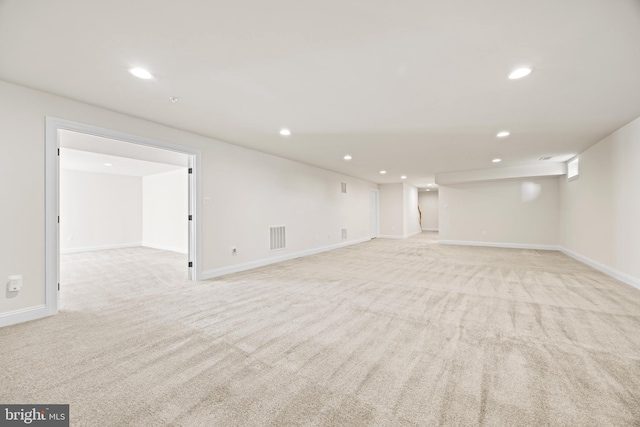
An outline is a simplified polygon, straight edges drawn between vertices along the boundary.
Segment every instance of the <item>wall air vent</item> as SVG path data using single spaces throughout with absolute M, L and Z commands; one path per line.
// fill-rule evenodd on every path
M 345 182 L 341 182 L 341 192 L 343 193 L 347 193 L 347 183 Z
M 550 156 L 545 156 L 547 157 L 543 157 L 539 158 L 540 161 L 544 161 L 549 160 L 553 157 Z
M 342 228 L 342 240 L 347 240 L 347 230 L 346 228 Z
M 277 250 L 282 249 L 286 247 L 286 241 L 285 226 L 278 226 L 274 227 L 270 227 L 270 250 Z

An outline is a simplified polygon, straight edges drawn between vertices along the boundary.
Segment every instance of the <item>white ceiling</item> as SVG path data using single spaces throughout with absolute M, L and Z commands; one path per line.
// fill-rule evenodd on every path
M 65 130 L 58 130 L 58 146 L 74 150 L 90 152 L 131 159 L 143 160 L 149 162 L 159 163 L 181 167 L 187 167 L 189 164 L 189 156 L 186 154 L 139 144 L 73 131 Z
M 58 130 L 58 139 L 60 150 L 60 168 L 64 170 L 70 170 L 142 177 L 187 168 L 189 160 L 186 154 L 157 148 L 84 133 L 66 130 Z
M 152 162 L 91 152 L 74 150 L 75 149 L 61 148 L 60 157 L 60 169 L 65 170 L 81 171 L 99 173 L 142 177 L 186 168 L 179 166 Z
M 380 183 L 399 182 L 403 173 L 417 187 L 432 182 L 434 173 L 533 164 L 542 156 L 555 156 L 551 161 L 567 160 L 640 114 L 640 0 L 542 0 L 526 2 L 509 0 L 325 0 L 321 2 L 234 0 L 154 0 L 93 2 L 84 0 L 0 0 L 0 79 L 57 94 L 204 135 Z M 511 70 L 524 65 L 534 67 L 533 74 L 521 80 L 506 79 Z M 156 78 L 146 81 L 131 76 L 127 70 L 136 66 L 148 68 Z M 510 129 L 512 136 L 499 140 L 494 135 L 501 129 Z M 281 127 L 291 128 L 293 135 L 284 138 L 277 133 Z M 504 160 L 498 165 L 490 163 L 495 156 Z M 354 157 L 349 163 L 341 159 L 347 153 Z M 175 104 L 169 100 L 170 95 L 181 98 Z

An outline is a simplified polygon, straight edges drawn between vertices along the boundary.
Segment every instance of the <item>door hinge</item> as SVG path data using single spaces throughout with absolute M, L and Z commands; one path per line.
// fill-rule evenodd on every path
M 57 152 L 58 157 L 60 154 L 60 150 L 58 147 Z
M 58 216 L 57 219 L 58 225 L 60 222 L 60 216 Z
M 188 168 L 188 173 L 191 174 L 192 174 L 193 170 L 192 168 Z
M 193 267 L 193 262 L 189 262 L 188 265 L 188 267 Z
M 188 218 L 188 220 L 192 220 L 192 215 L 189 215 Z
M 56 284 L 58 285 L 58 291 L 60 291 L 60 283 Z

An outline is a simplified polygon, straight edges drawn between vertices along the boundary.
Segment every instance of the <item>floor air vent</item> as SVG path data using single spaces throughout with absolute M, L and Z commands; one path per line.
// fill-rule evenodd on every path
M 347 240 L 347 230 L 348 229 L 344 228 L 342 230 L 342 240 Z
M 345 182 L 341 182 L 341 192 L 343 193 L 347 193 L 347 183 Z
M 270 227 L 270 250 L 275 250 L 282 249 L 286 247 L 286 243 L 285 226 L 279 226 L 275 227 Z

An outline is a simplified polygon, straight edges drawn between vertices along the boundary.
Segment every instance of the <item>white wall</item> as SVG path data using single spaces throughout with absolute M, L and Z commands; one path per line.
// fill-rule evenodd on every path
M 379 185 L 380 237 L 404 238 L 404 192 L 402 183 L 384 184 Z
M 188 254 L 188 179 L 187 168 L 182 168 L 174 171 L 146 176 L 142 178 L 142 245 L 149 247 Z
M 11 274 L 24 274 L 23 290 L 11 298 L 0 292 L 0 314 L 42 306 L 45 302 L 45 213 L 44 209 L 45 191 L 45 117 L 51 116 L 179 145 L 199 149 L 201 153 L 201 175 L 200 198 L 209 197 L 214 203 L 202 206 L 202 269 L 205 276 L 218 274 L 233 266 L 298 254 L 342 243 L 340 232 L 343 227 L 349 228 L 349 243 L 369 238 L 369 188 L 376 188 L 375 184 L 247 149 L 53 95 L 0 81 L 0 141 L 3 151 L 0 161 L 0 194 L 4 206 L 13 206 L 17 208 L 0 210 L 0 233 L 3 243 L 0 247 L 0 279 L 4 280 Z M 288 248 L 275 252 L 269 252 L 269 225 L 287 225 Z M 340 181 L 348 182 L 348 194 L 340 194 Z M 230 252 L 230 246 L 238 247 L 238 255 L 233 257 Z
M 404 224 L 404 236 L 407 237 L 421 232 L 418 208 L 418 192 L 417 188 L 405 183 L 403 183 Z
M 216 267 L 281 256 L 288 253 L 324 247 L 342 243 L 341 230 L 347 228 L 348 240 L 369 239 L 369 190 L 377 185 L 287 160 L 226 144 L 220 155 L 229 161 L 216 164 L 213 181 L 218 184 L 210 206 L 205 211 L 207 224 L 225 228 L 218 231 L 218 239 L 212 255 Z M 269 227 L 286 225 L 287 249 L 273 252 L 269 251 Z M 347 182 L 347 194 L 341 193 L 341 182 Z M 231 247 L 237 248 L 237 256 L 231 256 Z
M 439 205 L 438 192 L 431 191 L 429 192 L 423 191 L 418 194 L 419 205 L 422 213 L 422 230 L 426 230 L 435 231 L 439 229 L 439 216 L 438 209 Z
M 539 162 L 535 164 L 501 167 L 477 170 L 457 171 L 436 174 L 436 183 L 439 185 L 449 185 L 474 182 L 483 182 L 510 179 L 555 176 L 560 176 L 566 174 L 567 170 L 567 166 L 565 162 Z
M 500 243 L 523 245 L 557 246 L 559 238 L 559 198 L 557 177 L 505 180 L 452 185 L 439 187 L 440 216 L 439 221 L 440 241 Z
M 60 170 L 60 252 L 75 252 L 141 245 L 142 239 L 142 179 L 138 177 L 66 170 Z
M 405 238 L 420 232 L 419 215 L 417 208 L 418 204 L 417 188 L 405 183 L 396 183 L 394 184 L 383 184 L 379 185 L 380 203 L 380 237 L 385 238 Z
M 565 178 L 560 180 L 561 210 L 561 245 L 569 251 L 628 276 L 640 284 L 640 118 L 619 129 L 579 155 L 579 178 L 568 182 Z

